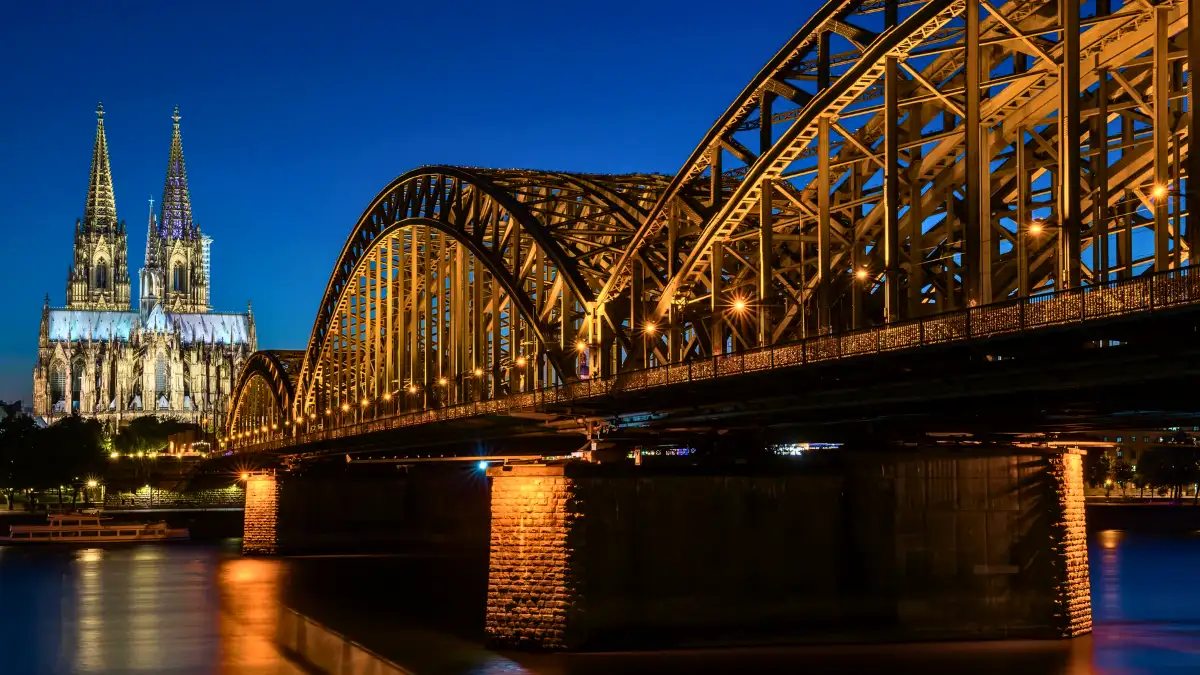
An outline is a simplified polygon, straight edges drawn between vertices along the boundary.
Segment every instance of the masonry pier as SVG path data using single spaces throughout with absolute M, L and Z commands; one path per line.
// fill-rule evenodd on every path
M 429 508 L 455 509 L 439 522 L 472 534 L 458 541 L 485 541 L 488 582 L 484 633 L 493 647 L 524 649 L 604 649 L 764 642 L 1026 638 L 1069 638 L 1091 631 L 1081 456 L 1073 452 L 1009 448 L 997 450 L 927 450 L 883 453 L 833 452 L 819 456 L 743 462 L 556 463 L 494 466 L 486 471 L 490 489 L 478 488 L 483 507 L 465 508 L 461 493 L 437 506 L 426 497 L 406 500 L 421 506 L 394 520 L 398 529 L 431 531 Z M 304 519 L 303 510 L 288 505 L 289 489 L 303 495 L 317 488 L 286 476 L 251 480 L 247 492 L 246 552 L 276 553 L 299 540 L 289 519 Z M 442 479 L 435 488 L 414 486 L 430 474 L 407 474 L 406 492 L 462 491 L 462 482 Z M 349 501 L 370 495 L 360 487 L 343 493 Z M 348 504 L 334 518 L 352 518 L 359 508 Z

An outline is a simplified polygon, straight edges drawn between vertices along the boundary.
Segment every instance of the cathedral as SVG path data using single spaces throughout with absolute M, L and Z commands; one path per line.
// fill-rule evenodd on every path
M 248 305 L 246 313 L 212 312 L 210 301 L 210 238 L 202 234 L 192 215 L 177 107 L 159 214 L 150 207 L 144 267 L 138 272 L 138 305 L 132 303 L 126 224 L 117 217 L 104 122 L 103 106 L 99 108 L 85 212 L 75 225 L 73 262 L 68 270 L 65 307 L 51 307 L 48 295 L 41 317 L 38 356 L 34 371 L 34 414 L 50 421 L 74 413 L 101 420 L 113 428 L 137 416 L 152 414 L 196 422 L 209 429 L 219 428 L 240 368 L 256 347 L 254 320 Z

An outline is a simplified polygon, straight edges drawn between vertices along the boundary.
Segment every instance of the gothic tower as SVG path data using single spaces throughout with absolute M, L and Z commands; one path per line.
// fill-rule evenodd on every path
M 193 220 L 179 122 L 181 118 L 177 106 L 173 115 L 173 133 L 163 194 L 157 224 L 151 214 L 149 224 L 145 267 L 142 274 L 141 303 L 143 311 L 147 311 L 156 303 L 161 303 L 167 312 L 205 312 L 209 310 L 209 290 L 205 262 L 205 238 Z
M 73 264 L 69 270 L 66 295 L 68 308 L 95 310 L 128 310 L 130 303 L 130 282 L 127 263 L 127 240 L 125 224 L 117 219 L 104 124 L 104 113 L 102 105 L 97 106 L 97 125 L 85 213 L 82 220 L 76 220 Z

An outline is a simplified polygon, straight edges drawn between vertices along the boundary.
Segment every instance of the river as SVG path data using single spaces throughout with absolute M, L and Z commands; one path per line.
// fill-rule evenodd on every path
M 585 675 L 604 673 L 813 673 L 886 672 L 931 675 L 1009 673 L 1028 675 L 1071 674 L 1200 673 L 1200 535 L 1132 533 L 1108 530 L 1094 533 L 1090 548 L 1095 629 L 1092 636 L 1072 641 L 933 644 L 878 647 L 756 648 L 627 654 L 544 655 L 500 654 L 485 650 L 469 637 L 483 621 L 478 598 L 485 582 L 455 568 L 454 561 L 395 557 L 303 557 L 280 559 L 248 559 L 237 555 L 239 540 L 183 545 L 146 545 L 101 549 L 0 548 L 0 673 L 18 675 L 73 673 L 233 674 L 276 675 L 302 672 L 281 656 L 275 641 L 281 606 L 317 617 L 390 657 L 416 675 L 492 675 L 522 673 Z

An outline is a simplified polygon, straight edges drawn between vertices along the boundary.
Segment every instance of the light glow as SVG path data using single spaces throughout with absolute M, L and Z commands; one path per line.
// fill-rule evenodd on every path
M 119 459 L 120 455 L 118 452 L 114 452 L 110 453 L 110 459 Z
M 740 298 L 736 298 L 733 304 L 733 308 L 735 312 L 740 313 L 745 312 L 747 308 L 747 304 L 744 299 Z
M 523 355 L 516 360 L 516 365 L 520 367 L 524 367 L 526 364 L 526 359 Z
M 1043 227 L 1040 221 L 1033 221 L 1029 227 L 1029 233 L 1035 235 L 1039 234 L 1043 231 Z
M 344 403 L 341 407 L 342 411 L 344 412 L 348 412 L 350 408 L 350 407 L 348 403 Z
M 87 481 L 87 487 L 90 488 L 96 488 L 98 485 L 98 481 L 94 479 L 92 479 Z
M 654 335 L 657 330 L 657 325 L 653 322 L 647 322 L 644 327 L 644 330 L 647 335 Z
M 1162 199 L 1166 197 L 1168 193 L 1167 187 L 1162 185 L 1156 185 L 1152 191 L 1152 195 L 1154 199 Z
M 479 460 L 478 465 L 479 470 L 486 470 L 489 464 L 485 461 L 480 461 Z
M 868 278 L 868 273 L 865 268 L 861 268 L 855 271 L 855 276 L 860 280 Z
M 438 381 L 439 385 L 443 386 L 447 385 L 448 381 L 446 377 L 440 377 Z

